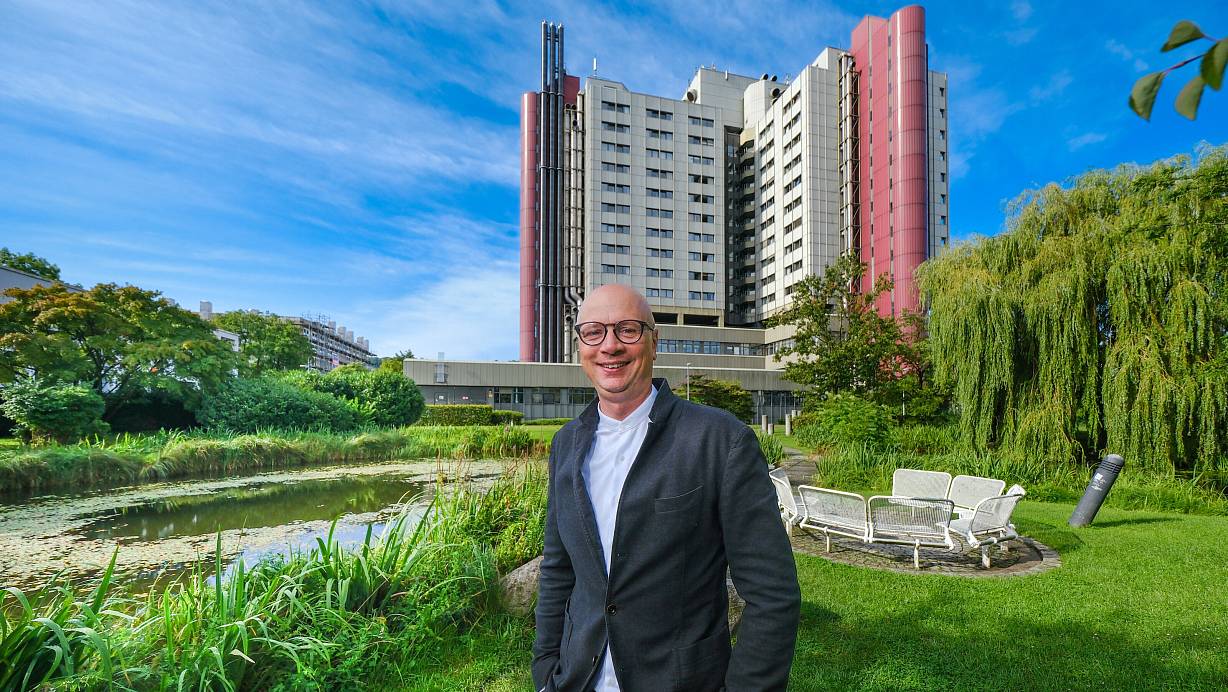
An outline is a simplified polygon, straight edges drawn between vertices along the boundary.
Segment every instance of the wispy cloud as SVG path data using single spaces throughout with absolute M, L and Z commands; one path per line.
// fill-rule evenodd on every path
M 1019 46 L 1027 44 L 1034 40 L 1038 33 L 1038 29 L 1034 27 L 1022 27 L 1017 29 L 1004 32 L 1003 35 L 1009 45 L 1015 46 Z
M 1032 87 L 1029 91 L 1029 95 L 1032 101 L 1037 103 L 1049 100 L 1062 94 L 1067 87 L 1074 81 L 1072 73 L 1067 69 L 1062 69 L 1053 74 L 1045 84 Z
M 1014 0 L 1010 6 L 1012 16 L 1018 21 L 1026 21 L 1032 15 L 1033 9 L 1030 3 L 1025 0 Z
M 1105 141 L 1108 137 L 1107 133 L 1099 132 L 1090 132 L 1067 139 L 1067 146 L 1070 151 L 1075 151 L 1087 146 Z
M 1122 43 L 1114 39 L 1108 39 L 1105 44 L 1105 48 L 1112 54 L 1132 63 L 1135 70 L 1141 72 L 1147 70 L 1149 67 L 1148 63 L 1141 58 L 1132 50 Z

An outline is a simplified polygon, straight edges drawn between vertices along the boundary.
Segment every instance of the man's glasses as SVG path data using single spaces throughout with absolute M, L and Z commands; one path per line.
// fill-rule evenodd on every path
M 654 330 L 654 327 L 641 320 L 628 319 L 620 321 L 614 324 L 607 324 L 599 322 L 585 322 L 579 324 L 574 328 L 583 344 L 593 346 L 601 344 L 605 339 L 608 329 L 613 327 L 616 339 L 624 344 L 633 344 L 638 343 L 646 331 Z

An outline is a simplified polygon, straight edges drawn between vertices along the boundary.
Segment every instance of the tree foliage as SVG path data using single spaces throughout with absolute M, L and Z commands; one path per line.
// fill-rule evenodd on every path
M 99 284 L 89 291 L 73 292 L 61 284 L 9 289 L 3 293 L 13 300 L 0 306 L 0 383 L 33 375 L 47 383 L 83 384 L 101 395 L 106 402 L 107 420 L 128 401 L 154 390 L 163 390 L 183 399 L 192 399 L 202 390 L 208 390 L 227 380 L 236 364 L 229 345 L 216 338 L 207 322 L 161 297 L 159 293 L 130 286 Z
M 101 396 L 87 387 L 78 385 L 44 384 L 33 378 L 25 378 L 5 386 L 0 392 L 0 411 L 14 423 L 25 439 L 35 442 L 53 440 L 62 443 L 71 443 L 90 435 L 107 433 L 109 426 L 102 420 L 105 404 Z
M 297 326 L 274 315 L 252 311 L 233 311 L 216 315 L 212 321 L 220 328 L 237 334 L 240 339 L 240 353 L 248 371 L 256 375 L 275 370 L 287 370 L 301 367 L 309 363 L 313 355 L 313 349 L 310 342 Z
M 197 415 L 200 424 L 207 427 L 243 433 L 269 428 L 284 429 L 313 429 L 340 432 L 353 429 L 361 423 L 361 414 L 345 401 L 324 392 L 305 390 L 288 381 L 266 377 L 251 378 L 235 378 L 204 398 Z
M 368 370 L 362 364 L 354 363 L 334 369 L 326 374 L 304 371 L 290 371 L 280 375 L 283 380 L 306 390 L 326 393 L 351 403 L 361 414 L 365 423 L 382 427 L 393 427 L 411 425 L 422 416 L 425 403 L 420 391 L 414 382 L 403 375 L 385 370 Z
M 904 335 L 900 324 L 892 318 L 879 315 L 874 306 L 876 298 L 892 286 L 886 275 L 878 277 L 869 292 L 857 293 L 850 287 L 858 285 L 867 268 L 855 256 L 848 254 L 842 256 L 821 275 L 808 275 L 795 285 L 793 301 L 787 309 L 767 320 L 767 327 L 792 324 L 797 329 L 791 344 L 776 353 L 778 361 L 793 356 L 797 358 L 786 363 L 783 378 L 808 386 L 817 394 L 851 393 L 866 395 L 899 376 Z
M 414 355 L 410 349 L 405 349 L 389 357 L 381 358 L 379 369 L 394 372 L 399 374 L 404 372 L 403 360 L 414 358 Z
M 1137 80 L 1131 92 L 1128 102 L 1131 109 L 1145 120 L 1149 120 L 1158 93 L 1164 79 L 1172 72 L 1194 61 L 1200 61 L 1199 72 L 1180 91 L 1174 103 L 1177 112 L 1190 120 L 1194 120 L 1206 85 L 1217 91 L 1222 87 L 1225 69 L 1228 64 L 1228 38 L 1218 40 L 1206 35 L 1195 23 L 1182 19 L 1173 28 L 1161 51 L 1166 52 L 1196 41 L 1205 40 L 1213 43 L 1205 52 L 1197 54 L 1163 70 L 1145 75 Z
M 689 390 L 692 401 L 728 411 L 744 422 L 751 422 L 754 415 L 753 399 L 751 393 L 734 381 L 714 379 L 702 374 L 695 374 L 690 377 Z
M 60 268 L 43 258 L 30 253 L 17 254 L 6 247 L 0 247 L 0 264 L 51 281 L 58 281 L 61 277 Z
M 918 281 L 929 309 L 935 376 L 953 386 L 963 437 L 977 448 L 1000 446 L 1032 460 L 1061 461 L 1106 451 L 1121 453 L 1134 463 L 1164 471 L 1208 469 L 1223 462 L 1228 445 L 1228 149 L 1203 150 L 1197 162 L 1183 156 L 1147 167 L 1123 166 L 1114 171 L 1091 171 L 1064 188 L 1054 184 L 1023 194 L 1014 204 L 1007 233 L 964 245 L 922 266 Z

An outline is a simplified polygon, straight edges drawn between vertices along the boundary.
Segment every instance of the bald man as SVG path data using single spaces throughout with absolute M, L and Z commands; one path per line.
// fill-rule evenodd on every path
M 576 327 L 581 365 L 596 390 L 598 400 L 556 434 L 551 447 L 547 520 L 536 615 L 537 629 L 532 670 L 536 689 L 566 692 L 630 692 L 784 690 L 787 684 L 800 608 L 800 595 L 792 553 L 760 448 L 752 431 L 729 413 L 674 397 L 665 381 L 651 377 L 658 337 L 648 302 L 630 286 L 604 285 L 591 293 L 580 308 Z M 736 646 L 731 648 L 727 620 L 726 568 L 746 603 Z

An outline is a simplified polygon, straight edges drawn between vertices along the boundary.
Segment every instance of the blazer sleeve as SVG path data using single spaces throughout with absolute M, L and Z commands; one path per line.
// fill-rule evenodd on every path
M 570 557 L 559 536 L 557 521 L 559 494 L 557 486 L 556 455 L 559 440 L 557 435 L 551 446 L 545 526 L 543 558 L 540 564 L 538 596 L 535 614 L 536 622 L 536 636 L 533 648 L 532 676 L 535 690 L 545 689 L 556 666 L 560 653 L 560 643 L 564 625 L 565 608 L 575 582 L 575 576 Z
M 796 641 L 801 599 L 792 548 L 780 517 L 777 500 L 767 472 L 767 464 L 752 430 L 743 426 L 727 461 L 719 496 L 719 510 L 727 557 L 734 586 L 746 603 L 726 675 L 726 687 L 731 692 L 750 690 L 786 690 Z

